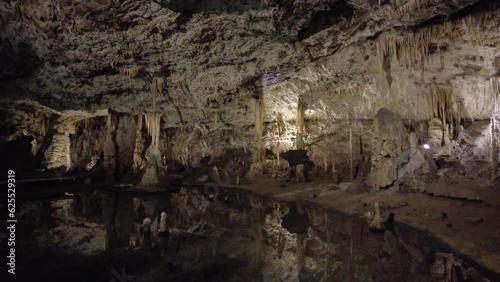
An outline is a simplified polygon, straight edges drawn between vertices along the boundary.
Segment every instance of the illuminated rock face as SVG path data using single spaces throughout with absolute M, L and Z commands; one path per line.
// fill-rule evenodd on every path
M 157 110 L 164 118 L 162 139 L 168 130 L 174 141 L 161 140 L 160 154 L 188 166 L 197 166 L 203 158 L 219 158 L 231 151 L 258 151 L 273 150 L 275 154 L 291 149 L 297 144 L 310 150 L 312 160 L 326 172 L 332 167 L 342 169 L 346 158 L 345 124 L 350 115 L 353 124 L 364 122 L 370 123 L 379 108 L 386 108 L 400 115 L 404 122 L 426 124 L 422 130 L 440 145 L 451 143 L 456 124 L 442 135 L 437 122 L 426 123 L 432 117 L 426 97 L 436 84 L 451 89 L 453 110 L 464 119 L 489 119 L 495 102 L 492 93 L 498 92 L 499 55 L 498 50 L 498 7 L 491 1 L 469 0 L 409 1 L 369 1 L 358 0 L 332 1 L 267 0 L 263 1 L 161 1 L 122 3 L 115 1 L 78 1 L 56 4 L 33 1 L 16 1 L 12 5 L 0 4 L 2 16 L 0 51 L 0 90 L 4 94 L 0 107 L 0 144 L 26 132 L 37 140 L 37 158 L 48 167 L 67 166 L 67 140 L 62 129 L 55 136 L 53 145 L 44 144 L 45 132 L 51 116 L 58 116 L 63 127 L 97 116 L 96 111 L 110 109 L 120 113 L 136 115 L 151 112 L 153 91 L 157 94 Z M 77 169 L 87 166 L 89 155 L 97 167 L 101 164 L 120 175 L 128 172 L 130 152 L 119 147 L 115 153 L 114 142 L 109 139 L 98 146 L 105 147 L 104 161 L 99 159 L 99 150 L 80 155 L 86 161 L 70 160 Z M 128 134 L 115 136 L 118 142 L 134 147 L 134 170 L 143 170 L 147 138 L 137 135 L 135 145 L 130 142 L 132 120 L 129 125 L 117 123 Z M 354 143 L 354 162 L 369 162 L 371 136 L 365 127 L 354 128 L 354 138 L 362 137 L 362 141 Z M 304 106 L 304 133 L 296 129 L 297 103 L 299 97 Z M 263 148 L 255 140 L 256 112 L 259 116 L 258 129 L 262 132 Z M 126 168 L 116 166 L 114 155 L 126 162 Z M 70 140 L 86 136 L 78 131 Z M 263 109 L 256 107 L 255 99 L 262 101 Z M 280 124 L 274 139 L 269 134 Z M 424 142 L 425 134 L 419 134 L 418 139 Z
M 394 183 L 398 178 L 398 169 L 400 164 L 399 157 L 403 151 L 409 147 L 406 130 L 399 115 L 386 109 L 380 109 L 375 117 L 373 122 L 372 155 L 371 163 L 372 163 L 371 171 L 367 179 L 367 183 L 375 189 L 386 188 Z

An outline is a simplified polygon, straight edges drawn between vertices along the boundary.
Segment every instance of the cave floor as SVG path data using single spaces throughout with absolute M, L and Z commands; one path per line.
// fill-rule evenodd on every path
M 483 187 L 474 184 L 473 180 L 466 183 L 452 183 L 441 181 L 430 183 L 426 193 L 404 193 L 388 190 L 376 191 L 355 195 L 342 189 L 334 190 L 330 188 L 331 180 L 325 179 L 314 180 L 306 183 L 294 183 L 286 182 L 282 179 L 263 176 L 252 180 L 249 184 L 227 187 L 229 188 L 247 190 L 282 201 L 318 205 L 328 209 L 332 209 L 355 216 L 362 216 L 366 213 L 374 210 L 374 203 L 379 203 L 382 217 L 386 217 L 392 212 L 395 216 L 395 221 L 404 223 L 426 232 L 430 233 L 459 253 L 467 256 L 496 273 L 500 273 L 500 196 L 498 192 L 499 184 Z

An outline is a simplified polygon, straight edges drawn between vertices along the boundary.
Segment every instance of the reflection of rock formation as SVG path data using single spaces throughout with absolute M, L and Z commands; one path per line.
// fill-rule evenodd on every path
M 124 193 L 111 191 L 107 192 L 102 192 L 101 197 L 103 204 L 103 214 L 106 225 L 106 250 L 110 250 L 122 247 L 128 247 L 130 240 L 130 235 L 134 229 L 134 214 L 132 197 Z
M 401 118 L 398 114 L 383 108 L 378 111 L 373 122 L 373 127 L 372 150 L 373 154 L 372 159 L 372 167 L 367 179 L 367 183 L 371 186 L 376 189 L 384 188 L 392 185 L 398 178 L 398 170 L 399 162 L 397 158 L 402 152 L 402 151 L 408 147 L 407 142 L 406 131 Z
M 161 166 L 161 154 L 158 148 L 150 146 L 146 153 L 146 158 L 147 162 L 145 166 L 145 170 L 141 182 L 141 186 L 152 188 L 160 183 L 158 178 L 159 174 L 159 169 Z

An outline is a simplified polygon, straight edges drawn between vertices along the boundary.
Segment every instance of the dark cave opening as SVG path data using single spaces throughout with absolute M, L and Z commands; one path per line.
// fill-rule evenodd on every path
M 308 26 L 303 28 L 299 32 L 298 37 L 300 41 L 306 39 L 322 30 L 326 29 L 339 23 L 343 20 L 352 17 L 354 13 L 354 8 L 346 3 L 345 0 L 341 0 L 333 4 L 329 5 L 323 10 L 318 11 L 314 13 Z

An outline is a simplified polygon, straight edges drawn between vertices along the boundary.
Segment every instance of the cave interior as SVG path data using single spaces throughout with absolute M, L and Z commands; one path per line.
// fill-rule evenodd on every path
M 3 193 L 0 208 L 4 224 L 0 240 L 10 277 L 22 281 L 457 281 L 500 281 L 500 1 L 496 0 L 144 0 L 138 1 L 122 0 L 0 0 L 0 149 Z M 18 220 L 10 230 L 9 218 Z

